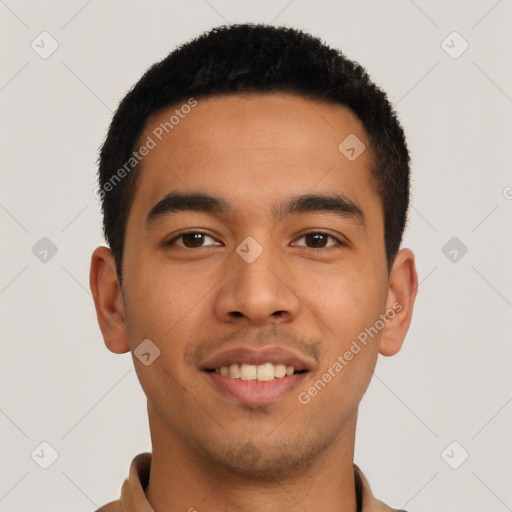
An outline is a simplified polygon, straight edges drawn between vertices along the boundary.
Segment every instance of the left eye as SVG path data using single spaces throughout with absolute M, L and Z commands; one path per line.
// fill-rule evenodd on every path
M 310 232 L 312 233 L 307 233 L 301 236 L 299 239 L 300 240 L 304 239 L 307 247 L 317 248 L 321 248 L 330 247 L 334 245 L 343 245 L 338 239 L 333 236 L 326 233 L 320 232 Z M 334 244 L 326 245 L 327 241 L 329 238 L 335 242 Z

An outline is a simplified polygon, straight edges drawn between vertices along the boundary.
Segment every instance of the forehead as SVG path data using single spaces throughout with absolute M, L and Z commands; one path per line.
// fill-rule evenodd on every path
M 354 161 L 349 160 L 339 149 L 341 142 L 354 137 L 368 148 L 369 144 L 364 128 L 352 111 L 345 106 L 318 101 L 286 93 L 220 95 L 196 100 L 196 104 L 186 101 L 162 110 L 149 119 L 140 139 L 141 144 L 151 140 L 152 148 L 140 163 L 133 208 L 149 208 L 170 190 L 177 189 L 183 192 L 200 190 L 240 199 L 250 197 L 254 203 L 263 204 L 265 200 L 280 193 L 301 194 L 316 187 L 341 192 L 346 195 L 355 195 L 358 189 L 369 188 L 370 151 L 365 151 Z

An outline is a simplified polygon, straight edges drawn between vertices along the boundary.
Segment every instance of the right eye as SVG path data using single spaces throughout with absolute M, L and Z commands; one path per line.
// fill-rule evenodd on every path
M 177 235 L 167 242 L 165 245 L 168 246 L 176 245 L 182 247 L 191 249 L 205 247 L 204 243 L 205 239 L 209 239 L 214 240 L 211 236 L 203 232 L 195 231 L 190 231 L 188 232 L 184 232 Z M 176 242 L 181 241 L 181 244 Z M 211 243 L 206 245 L 212 245 Z

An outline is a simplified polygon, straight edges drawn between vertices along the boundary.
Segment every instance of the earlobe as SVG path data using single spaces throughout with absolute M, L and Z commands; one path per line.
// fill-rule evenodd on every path
M 130 350 L 124 312 L 124 304 L 120 286 L 117 275 L 115 261 L 111 251 L 108 247 L 100 246 L 94 250 L 91 258 L 90 277 L 90 286 L 94 301 L 99 325 L 107 348 L 114 353 L 122 354 Z
M 414 254 L 408 249 L 401 249 L 396 256 L 390 274 L 386 307 L 387 315 L 389 319 L 382 333 L 379 350 L 380 354 L 387 356 L 395 355 L 400 349 L 407 333 L 411 321 L 418 285 L 418 281 L 415 263 Z

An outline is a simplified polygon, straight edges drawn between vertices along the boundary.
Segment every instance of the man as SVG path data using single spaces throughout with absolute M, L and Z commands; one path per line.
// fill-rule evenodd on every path
M 182 46 L 148 71 L 122 101 L 114 117 L 100 155 L 98 196 L 102 199 L 105 235 L 110 247 L 98 247 L 92 255 L 90 283 L 105 344 L 113 353 L 131 352 L 140 383 L 146 394 L 153 452 L 135 456 L 118 500 L 102 507 L 100 512 L 130 511 L 376 511 L 393 510 L 373 497 L 369 484 L 353 460 L 358 406 L 370 381 L 379 353 L 388 357 L 399 352 L 410 323 L 417 286 L 413 252 L 400 248 L 409 200 L 409 157 L 402 130 L 384 93 L 372 83 L 361 67 L 306 33 L 287 28 L 246 24 L 217 28 Z

